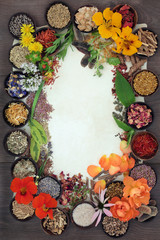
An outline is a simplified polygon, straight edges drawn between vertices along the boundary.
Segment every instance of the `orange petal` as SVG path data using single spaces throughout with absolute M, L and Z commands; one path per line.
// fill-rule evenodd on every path
M 129 157 L 128 164 L 129 169 L 132 169 L 134 167 L 135 163 L 135 159 L 131 157 L 130 159 Z
M 120 165 L 120 172 L 126 172 L 128 169 L 128 161 L 126 161 L 125 157 L 124 159 L 122 155 L 122 157 L 122 161 Z
M 116 166 L 114 167 L 120 166 L 121 162 L 122 161 L 120 156 L 114 153 L 111 153 L 109 157 L 109 158 L 111 165 Z
M 112 175 L 113 175 L 119 172 L 120 171 L 120 167 L 118 165 L 118 167 L 111 165 L 109 169 L 109 174 Z
M 127 142 L 128 141 L 122 140 L 120 144 L 120 150 L 121 150 L 123 154 L 127 154 L 131 153 L 131 148 L 130 143 L 127 147 Z
M 21 179 L 19 178 L 14 178 L 12 181 L 10 188 L 12 192 L 18 192 L 22 187 Z
M 93 165 L 89 165 L 91 166 L 88 166 L 87 171 L 90 176 L 93 177 L 97 176 L 102 170 L 102 168 L 98 166 Z
M 115 202 L 120 201 L 120 198 L 118 197 L 114 197 L 108 202 L 111 203 L 117 203 Z
M 32 194 L 36 194 L 37 192 L 37 187 L 34 182 L 29 182 L 27 185 L 27 190 Z
M 105 172 L 106 171 L 109 169 L 110 165 L 109 157 L 108 159 L 106 156 L 107 155 L 104 155 L 100 158 L 99 163 L 102 168 L 104 168 Z
M 33 195 L 31 194 L 27 191 L 25 194 L 26 195 L 22 195 L 20 192 L 16 193 L 15 198 L 16 201 L 20 204 L 29 204 L 33 199 Z
M 43 211 L 43 209 L 42 208 L 38 208 L 35 210 L 35 214 L 38 218 L 42 219 L 46 217 L 48 213 L 47 211 Z
M 45 202 L 45 197 L 41 195 L 41 194 L 40 192 L 39 196 L 35 197 L 32 202 L 32 204 L 34 208 L 38 208 L 42 207 Z
M 134 181 L 135 180 L 131 177 L 130 176 L 126 176 L 123 181 L 124 185 L 131 185 Z
M 101 192 L 101 190 L 104 190 L 106 186 L 106 181 L 104 180 L 100 180 L 97 182 L 96 183 L 94 186 L 94 192 L 97 193 Z
M 92 19 L 93 23 L 94 21 L 97 26 L 98 26 L 102 24 L 103 24 L 103 16 L 101 12 L 97 12 L 93 15 Z
M 112 25 L 118 28 L 121 28 L 122 15 L 120 13 L 116 12 L 114 14 L 113 12 L 112 19 Z

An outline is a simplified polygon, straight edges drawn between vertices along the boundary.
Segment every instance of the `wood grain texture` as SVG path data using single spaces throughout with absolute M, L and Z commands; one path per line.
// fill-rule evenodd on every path
M 12 43 L 13 39 L 8 30 L 8 21 L 12 14 L 19 12 L 27 12 L 33 17 L 37 26 L 46 25 L 45 14 L 45 10 L 50 2 L 54 2 L 49 0 L 41 1 L 43 0 L 4 0 L 0 0 L 0 80 L 0 127 L 1 131 L 0 146 L 1 151 L 0 152 L 0 240 L 27 240 L 32 238 L 41 240 L 46 239 L 52 239 L 53 237 L 46 235 L 42 230 L 40 226 L 38 218 L 33 218 L 31 221 L 24 223 L 19 222 L 13 219 L 9 212 L 9 208 L 8 208 L 12 195 L 12 194 L 9 188 L 11 180 L 10 173 L 10 168 L 13 158 L 6 153 L 3 148 L 3 137 L 10 128 L 3 122 L 2 114 L 2 110 L 6 102 L 11 99 L 5 92 L 3 83 L 6 76 L 11 70 L 11 65 L 8 60 L 8 53 Z M 107 7 L 113 7 L 119 3 L 127 3 L 132 5 L 137 11 L 139 19 L 139 23 L 148 23 L 148 28 L 156 32 L 160 37 L 160 27 L 159 29 L 160 16 L 159 12 L 160 6 L 160 1 L 154 0 L 130 0 L 126 1 L 122 0 L 121 1 L 117 0 L 103 0 L 99 1 L 95 0 L 64 0 L 71 8 L 73 14 L 76 9 L 88 3 L 96 6 L 101 10 Z M 130 222 L 130 227 L 128 233 L 120 239 L 129 240 L 127 239 L 133 240 L 136 238 L 139 240 L 156 240 L 160 239 L 160 213 L 158 216 L 152 220 L 145 223 L 140 223 L 135 220 Z M 103 233 L 101 226 L 86 231 L 82 231 L 75 227 L 71 223 L 71 225 L 66 234 L 58 237 L 54 237 L 54 239 L 78 240 L 81 239 L 85 240 L 112 239 Z M 160 89 L 156 94 L 149 98 L 146 98 L 146 102 L 151 105 L 156 115 L 154 122 L 150 129 L 157 137 L 160 143 Z M 160 209 L 160 152 L 150 163 L 156 169 L 157 177 L 157 185 L 152 191 L 152 195 L 157 201 L 158 205 Z M 148 59 L 148 68 L 156 73 L 160 76 L 160 47 L 155 56 Z

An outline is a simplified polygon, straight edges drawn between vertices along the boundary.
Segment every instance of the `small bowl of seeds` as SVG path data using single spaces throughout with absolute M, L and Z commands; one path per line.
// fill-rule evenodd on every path
M 57 200 L 58 199 L 59 199 L 62 193 L 62 188 L 60 182 L 55 178 L 51 176 L 45 176 L 47 177 L 43 177 L 39 180 L 38 187 L 37 195 L 41 193 L 41 192 L 44 193 L 49 194 L 54 198 Z
M 11 214 L 14 218 L 15 219 L 22 222 L 30 220 L 34 217 L 35 213 L 35 210 L 32 205 L 32 202 L 28 204 L 21 204 L 17 203 L 17 201 L 13 198 L 10 204 L 10 212 Z
M 8 95 L 13 98 L 17 99 L 21 99 L 25 98 L 28 94 L 29 93 L 25 90 L 23 90 L 23 85 L 21 83 L 21 79 L 24 79 L 26 77 L 22 72 L 18 71 L 13 71 L 15 72 L 11 72 L 6 78 L 4 84 L 5 89 Z
M 21 35 L 21 28 L 23 24 L 29 25 L 30 23 L 34 28 L 35 30 L 35 25 L 33 19 L 26 13 L 20 12 L 18 13 L 17 13 L 12 16 L 11 17 L 9 21 L 8 26 L 9 31 L 14 38 L 19 39 Z
M 25 154 L 29 148 L 30 143 L 30 139 L 28 134 L 25 131 L 18 129 L 16 130 L 15 130 L 8 132 L 4 138 L 3 145 L 4 143 L 4 147 L 7 152 L 8 153 L 13 156 L 21 156 L 22 154 L 26 155 Z
M 110 217 L 105 215 L 102 220 L 102 228 L 105 234 L 106 234 L 111 237 L 115 237 L 117 238 L 122 236 L 127 233 L 129 225 L 129 222 L 125 222 L 121 221 L 117 218 Z
M 71 23 L 72 18 L 71 16 L 71 12 L 69 7 L 66 3 L 58 1 L 55 2 L 49 5 L 46 12 L 46 19 L 49 26 L 53 29 L 57 31 L 58 30 L 65 30 L 63 29 L 68 28 Z
M 74 206 L 71 212 L 71 220 L 74 224 L 76 226 L 80 228 L 85 229 L 90 228 L 94 226 L 95 221 L 92 220 L 92 218 L 95 212 L 95 208 L 94 204 L 88 201 L 82 201 L 80 202 Z
M 37 175 L 38 169 L 36 164 L 35 161 L 34 161 L 30 158 L 26 157 L 22 157 L 17 159 L 13 162 L 13 163 L 11 167 L 11 174 L 13 178 L 17 178 L 15 177 L 22 179 L 28 177 L 33 177 L 33 178 Z
M 154 117 L 153 111 L 146 103 L 142 102 L 135 102 L 128 107 L 126 111 L 126 121 L 128 125 L 137 130 L 143 130 L 147 128 L 152 124 Z
M 97 29 L 97 25 L 92 21 L 92 17 L 97 11 L 98 13 L 98 8 L 90 5 L 86 5 L 81 7 L 75 12 L 74 17 L 74 21 L 76 28 L 82 32 L 87 33 L 94 31 Z
M 146 70 L 142 70 L 138 72 L 137 72 L 134 77 L 132 83 L 133 88 L 136 93 L 140 96 L 141 96 L 145 97 L 150 96 L 156 92 L 159 86 L 159 82 L 158 78 L 152 71 Z
M 17 44 L 13 45 L 10 50 L 9 53 L 9 60 L 13 67 L 19 69 L 19 70 L 23 70 L 21 66 L 21 65 L 25 63 L 29 63 L 30 62 L 26 59 L 26 55 L 30 54 L 29 53 L 29 51 L 26 47 L 22 47 L 18 42 Z
M 56 209 L 53 209 L 53 219 L 50 219 L 49 216 L 41 220 L 41 225 L 44 232 L 50 235 L 60 235 L 64 233 L 68 227 L 69 225 L 69 217 L 66 211 L 62 209 L 58 208 L 54 208 Z
M 114 197 L 117 197 L 122 198 L 123 196 L 123 191 L 124 185 L 122 181 L 115 181 L 111 183 L 107 186 L 106 185 L 107 190 L 105 196 L 108 200 L 110 200 Z
M 27 124 L 28 121 L 30 116 L 30 109 L 24 102 L 15 100 L 13 101 L 11 101 L 6 104 L 3 110 L 3 117 L 5 122 L 11 127 L 21 127 Z

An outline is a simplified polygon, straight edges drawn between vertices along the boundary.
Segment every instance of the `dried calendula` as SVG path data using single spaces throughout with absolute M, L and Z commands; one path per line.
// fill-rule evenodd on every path
M 22 124 L 26 124 L 25 123 L 28 117 L 29 111 L 23 102 L 11 102 L 5 110 L 5 116 L 7 120 L 10 124 L 14 126 L 18 126 Z

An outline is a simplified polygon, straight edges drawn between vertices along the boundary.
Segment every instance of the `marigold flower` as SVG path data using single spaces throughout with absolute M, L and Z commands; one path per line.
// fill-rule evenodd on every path
M 119 35 L 121 32 L 120 28 L 121 28 L 122 15 L 121 14 L 116 12 L 114 13 L 109 9 L 111 8 L 106 8 L 103 12 L 103 14 L 100 12 L 95 13 L 92 18 L 92 19 L 98 27 L 99 34 L 100 34 L 102 38 L 106 38 L 107 39 L 113 37 L 111 38 L 116 39 L 118 37 L 117 34 Z
M 36 194 L 37 190 L 37 186 L 35 185 L 33 177 L 27 177 L 23 179 L 18 178 L 14 178 L 11 184 L 10 189 L 14 192 L 16 193 L 15 198 L 16 201 L 20 204 L 29 204 L 33 199 L 33 195 Z
M 128 26 L 124 28 L 122 28 L 122 32 L 120 33 L 118 38 L 114 40 L 117 46 L 117 48 L 112 48 L 112 50 L 118 53 L 121 53 L 121 51 L 123 55 L 127 55 L 130 56 L 136 53 L 137 52 L 137 48 L 141 47 L 142 43 L 142 42 L 138 40 L 138 36 L 133 34 L 132 33 L 132 28 L 131 28 Z
M 21 33 L 24 34 L 31 33 L 35 32 L 34 27 L 30 24 L 23 24 L 21 28 Z
M 33 36 L 31 33 L 26 33 L 28 34 L 22 34 L 21 37 L 20 42 L 23 48 L 24 47 L 29 47 L 30 44 L 34 41 L 34 37 Z
M 143 204 L 148 205 L 149 203 L 150 196 L 150 192 L 151 188 L 147 185 L 147 180 L 143 178 L 139 179 L 135 181 L 132 177 L 126 176 L 123 181 L 123 182 L 125 186 L 123 190 L 123 196 L 126 197 L 124 198 L 129 197 L 129 201 L 132 206 L 135 205 L 137 209 L 138 208 Z
M 35 197 L 32 203 L 33 207 L 36 209 L 35 212 L 36 216 L 41 219 L 45 218 L 48 214 L 51 220 L 52 218 L 53 220 L 53 210 L 49 208 L 56 208 L 57 206 L 57 201 L 48 194 L 44 193 L 40 193 L 37 197 Z
M 139 215 L 139 211 L 133 206 L 131 206 L 129 200 L 123 197 L 121 199 L 117 197 L 113 197 L 109 203 L 116 204 L 110 208 L 110 210 L 114 218 L 118 218 L 120 221 L 124 221 L 124 222 L 128 221 L 133 218 L 134 218 Z
M 35 52 L 40 52 L 41 53 L 43 49 L 43 45 L 41 43 L 37 42 L 32 42 L 34 43 L 30 43 L 28 47 L 28 49 L 30 52 L 34 51 Z

